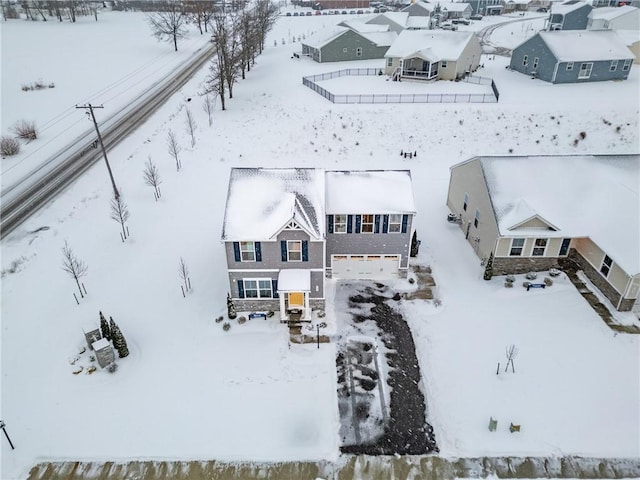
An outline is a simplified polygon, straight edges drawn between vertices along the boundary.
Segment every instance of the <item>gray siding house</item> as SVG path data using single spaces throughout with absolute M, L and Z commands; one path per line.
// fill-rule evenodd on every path
M 572 0 L 561 4 L 552 4 L 551 11 L 547 26 L 547 30 L 583 30 L 587 28 L 590 14 L 593 8 L 591 5 L 581 1 Z
M 410 171 L 327 171 L 311 168 L 268 169 L 258 168 L 233 168 L 231 172 L 221 239 L 225 249 L 230 295 L 238 311 L 258 312 L 279 311 L 281 321 L 311 321 L 312 309 L 325 309 L 325 277 L 348 279 L 374 279 L 381 280 L 406 277 L 415 209 Z
M 590 31 L 546 31 L 540 32 L 524 42 L 513 50 L 510 65 L 512 70 L 552 83 L 575 83 L 614 80 L 626 80 L 635 57 L 613 31 L 604 30 Z
M 407 13 L 411 16 L 425 16 L 430 17 L 432 14 L 435 6 L 429 3 L 418 0 L 403 8 L 401 11 Z
M 327 171 L 326 176 L 326 203 L 327 225 L 326 246 L 327 250 L 326 261 L 327 276 L 335 278 L 358 278 L 381 279 L 407 276 L 413 223 L 413 219 L 416 213 L 410 171 Z
M 353 24 L 355 25 L 339 26 L 332 29 L 319 32 L 302 41 L 302 54 L 310 57 L 318 63 L 374 59 L 381 59 L 395 39 L 397 34 L 389 29 L 388 25 L 371 25 L 364 27 L 365 23 L 359 22 Z
M 447 204 L 451 212 L 460 218 L 461 231 L 480 259 L 494 255 L 493 271 L 498 275 L 543 271 L 570 261 L 577 263 L 587 276 L 619 311 L 633 311 L 640 314 L 640 155 L 577 155 L 573 156 L 499 157 L 476 157 L 451 167 Z

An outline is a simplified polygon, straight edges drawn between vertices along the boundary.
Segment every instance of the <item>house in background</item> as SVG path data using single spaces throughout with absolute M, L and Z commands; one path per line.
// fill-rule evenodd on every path
M 626 5 L 618 7 L 606 7 L 593 9 L 589 15 L 587 27 L 589 29 L 633 30 L 637 33 L 640 29 L 640 9 Z
M 238 311 L 279 311 L 281 321 L 307 321 L 311 319 L 313 309 L 325 309 L 325 278 L 389 280 L 407 276 L 415 210 L 410 171 L 329 171 L 311 168 L 232 168 L 230 178 L 221 239 L 225 248 L 230 295 Z
M 583 30 L 587 28 L 589 15 L 594 7 L 582 1 L 570 0 L 560 4 L 556 3 L 552 4 L 550 16 L 545 30 Z
M 482 48 L 476 36 L 471 32 L 435 30 L 421 30 L 413 31 L 405 30 L 397 38 L 385 54 L 385 73 L 395 78 L 409 78 L 427 80 L 454 80 L 463 76 L 468 72 L 475 71 L 478 67 L 482 51 Z
M 434 7 L 436 6 L 430 3 L 418 0 L 403 8 L 400 12 L 407 13 L 411 16 L 425 16 L 430 17 L 433 13 Z
M 425 16 L 411 16 L 406 12 L 387 12 L 375 16 L 366 22 L 367 24 L 384 25 L 388 25 L 388 30 L 398 34 L 406 29 L 413 30 L 431 29 L 431 17 Z
M 581 31 L 542 31 L 528 39 L 513 50 L 510 63 L 510 69 L 552 83 L 575 83 L 614 80 L 626 80 L 635 57 L 613 30 L 583 30 Z
M 464 18 L 465 19 L 469 19 L 472 14 L 473 10 L 469 3 L 456 2 L 458 3 L 439 3 L 440 9 L 441 21 Z
M 499 14 L 502 9 L 502 0 L 466 0 L 472 8 L 472 15 L 491 15 L 491 7 L 498 12 L 494 14 Z
M 397 36 L 395 32 L 389 30 L 389 25 L 367 24 L 356 20 L 345 22 L 335 27 L 317 32 L 301 42 L 303 55 L 309 56 L 318 63 L 329 62 L 376 59 L 384 58 L 384 55 Z
M 525 12 L 530 10 L 530 0 L 503 0 L 503 9 L 502 13 L 507 14 Z
M 461 221 L 462 232 L 480 259 L 494 255 L 493 272 L 498 275 L 543 271 L 556 266 L 568 259 L 575 261 L 618 311 L 640 311 L 640 155 L 632 155 L 497 157 L 476 157 L 451 167 L 447 206 Z

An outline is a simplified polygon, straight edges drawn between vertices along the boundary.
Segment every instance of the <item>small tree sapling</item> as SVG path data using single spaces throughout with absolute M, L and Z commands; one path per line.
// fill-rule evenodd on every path
M 128 229 L 125 225 L 130 216 L 130 214 L 126 205 L 123 200 L 121 194 L 120 196 L 114 197 L 111 202 L 111 218 L 120 224 L 122 229 L 122 240 L 124 241 L 128 236 Z
M 63 255 L 63 260 L 62 269 L 70 275 L 75 281 L 81 296 L 83 298 L 84 296 L 79 279 L 86 275 L 88 268 L 85 263 L 76 256 L 66 241 L 62 249 Z
M 486 280 L 491 280 L 493 275 L 493 253 L 490 253 L 490 255 L 488 259 L 486 264 L 483 278 Z
M 208 95 L 205 95 L 203 100 L 202 105 L 203 110 L 207 113 L 209 127 L 213 126 L 212 125 L 212 116 L 215 104 L 215 99 L 216 98 L 211 95 L 207 94 Z
M 179 171 L 181 167 L 181 163 L 179 159 L 179 154 L 182 149 L 179 144 L 174 133 L 170 129 L 167 135 L 167 141 L 168 151 L 175 161 L 176 165 L 177 171 Z
M 186 121 L 185 121 L 188 133 L 190 134 L 191 140 L 191 147 L 193 148 L 196 142 L 195 135 L 196 125 L 195 120 L 193 114 L 189 108 L 185 108 L 186 116 Z
M 110 324 L 113 346 L 118 352 L 119 358 L 123 358 L 129 355 L 127 343 L 122 333 L 117 324 L 113 320 L 110 316 Z
M 182 280 L 184 284 L 184 289 L 183 293 L 189 291 L 191 287 L 190 283 L 189 272 L 188 268 L 184 259 L 181 256 L 178 269 L 179 275 Z
M 148 157 L 148 160 L 145 165 L 145 169 L 143 172 L 144 179 L 146 184 L 154 188 L 154 196 L 156 201 L 160 198 L 161 194 L 159 186 L 162 182 L 160 178 L 159 171 L 158 169 L 151 159 L 151 157 Z

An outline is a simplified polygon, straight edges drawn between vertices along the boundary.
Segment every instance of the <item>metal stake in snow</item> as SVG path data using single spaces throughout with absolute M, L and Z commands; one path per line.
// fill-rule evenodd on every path
M 76 106 L 76 108 L 87 109 L 89 110 L 90 116 L 94 124 L 98 138 L 102 151 L 108 171 L 114 192 L 115 198 L 118 199 L 120 195 L 116 186 L 115 182 L 109 162 L 107 157 L 105 148 L 103 142 L 93 110 L 95 108 L 104 108 L 102 105 L 98 106 L 92 106 L 89 102 L 89 104 L 81 106 Z
M 0 420 L 0 427 L 2 430 L 10 445 L 12 450 L 16 449 L 15 448 L 7 432 L 6 433 L 5 425 L 4 421 Z

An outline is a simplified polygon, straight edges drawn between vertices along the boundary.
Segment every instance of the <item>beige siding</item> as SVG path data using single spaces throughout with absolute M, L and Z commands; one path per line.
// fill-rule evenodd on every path
M 447 205 L 452 213 L 462 215 L 462 222 L 461 227 L 464 235 L 468 231 L 468 240 L 480 258 L 487 258 L 494 250 L 498 234 L 498 229 L 479 160 L 475 159 L 452 168 L 451 172 Z M 477 227 L 473 226 L 476 210 L 480 211 L 480 219 Z M 463 210 L 463 206 L 465 191 L 469 197 L 467 211 Z
M 494 255 L 497 257 L 508 257 L 509 255 L 511 242 L 511 238 L 500 238 L 497 243 L 496 250 Z
M 392 58 L 392 66 L 388 66 L 388 58 L 385 58 L 385 74 L 387 75 L 391 75 L 395 69 L 399 67 L 400 65 L 400 58 L 396 57 Z
M 550 257 L 558 257 L 559 252 L 562 242 L 563 238 L 550 238 L 548 242 L 547 247 L 545 254 L 545 256 Z
M 476 36 L 474 35 L 455 64 L 455 74 L 453 69 L 446 69 L 454 74 L 452 78 L 448 78 L 440 77 L 444 79 L 454 79 L 463 75 L 467 70 L 474 71 L 478 68 L 482 52 L 482 48 Z
M 599 272 L 605 255 L 605 252 L 589 238 L 575 240 L 572 246 Z M 624 294 L 626 288 L 631 277 L 621 268 L 617 264 L 613 258 L 613 264 L 607 277 L 608 283 L 612 285 L 619 293 Z
M 530 228 L 545 229 L 545 230 L 549 228 L 548 224 L 538 217 L 534 217 L 517 226 L 513 231 L 515 235 L 519 229 L 526 229 Z

